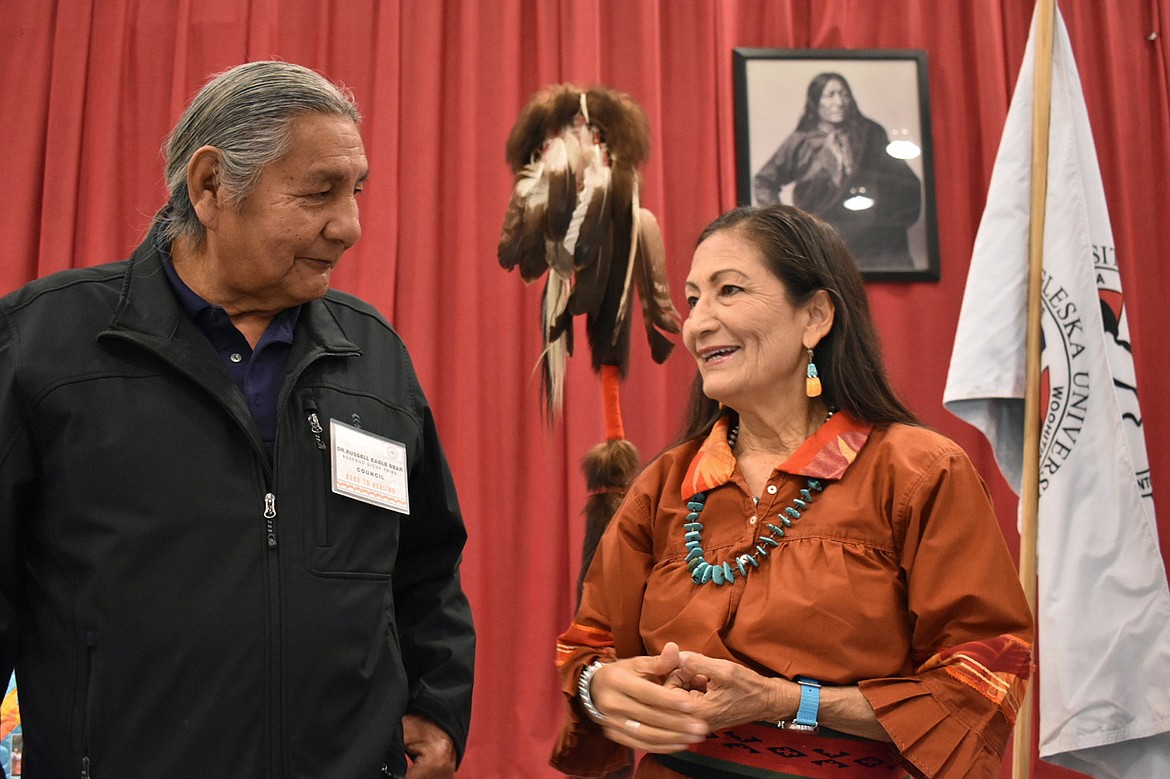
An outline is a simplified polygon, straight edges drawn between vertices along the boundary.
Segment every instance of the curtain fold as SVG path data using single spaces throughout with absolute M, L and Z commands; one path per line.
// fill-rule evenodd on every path
M 541 282 L 526 287 L 496 262 L 496 244 L 511 186 L 503 143 L 520 110 L 538 88 L 552 83 L 603 84 L 631 93 L 651 119 L 651 156 L 643 169 L 643 202 L 663 224 L 673 298 L 679 308 L 693 244 L 703 225 L 736 202 L 732 47 L 924 49 L 928 55 L 941 271 L 938 283 L 873 283 L 868 288 L 893 381 L 922 419 L 963 444 L 990 483 L 1005 533 L 1015 543 L 1015 505 L 981 436 L 942 410 L 941 397 L 971 249 L 1027 34 L 1033 4 L 1007 0 L 939 4 L 936 0 L 489 0 L 363 0 L 341 4 L 318 0 L 183 0 L 161 3 L 132 0 L 0 0 L 0 135 L 7 151 L 4 207 L 0 209 L 0 294 L 53 271 L 126 257 L 165 198 L 160 145 L 188 100 L 211 74 L 250 59 L 278 58 L 315 67 L 352 89 L 364 114 L 363 132 L 373 173 L 361 204 L 364 236 L 336 271 L 335 284 L 374 303 L 404 336 L 437 416 L 470 529 L 463 574 L 481 635 L 475 712 L 463 777 L 552 777 L 545 762 L 561 717 L 552 645 L 573 611 L 586 493 L 578 461 L 604 435 L 599 379 L 591 372 L 583 326 L 568 371 L 565 415 L 550 425 L 542 418 L 538 371 Z M 1170 195 L 1170 88 L 1161 33 L 1170 0 L 1112 2 L 1061 0 L 1088 98 L 1127 295 L 1138 378 L 1147 395 L 1145 424 L 1156 496 L 1170 491 L 1170 453 L 1156 443 L 1170 436 L 1170 411 L 1152 393 L 1170 381 L 1159 313 L 1170 289 L 1170 225 L 1162 214 Z M 621 390 L 627 435 L 647 460 L 674 438 L 695 367 L 680 344 L 664 366 L 653 365 L 640 323 L 633 324 L 631 371 Z M 1170 550 L 1170 504 L 1163 500 L 1162 551 Z M 1045 764 L 1034 777 L 1071 775 Z

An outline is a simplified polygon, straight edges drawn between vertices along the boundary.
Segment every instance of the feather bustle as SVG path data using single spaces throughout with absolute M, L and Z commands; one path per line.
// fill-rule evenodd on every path
M 628 367 L 632 296 L 637 285 L 654 359 L 662 361 L 672 345 L 663 333 L 677 332 L 678 316 L 669 300 L 660 232 L 655 225 L 642 228 L 647 212 L 640 208 L 637 167 L 649 156 L 649 128 L 645 113 L 629 95 L 601 86 L 584 91 L 569 83 L 539 89 L 523 110 L 508 137 L 505 156 L 517 177 L 496 251 L 504 268 L 520 267 L 520 276 L 528 283 L 548 272 L 542 304 L 542 327 L 546 346 L 541 358 L 547 407 L 554 416 L 559 414 L 564 377 L 564 359 L 572 351 L 573 317 L 584 313 L 594 371 L 613 365 L 622 376 Z

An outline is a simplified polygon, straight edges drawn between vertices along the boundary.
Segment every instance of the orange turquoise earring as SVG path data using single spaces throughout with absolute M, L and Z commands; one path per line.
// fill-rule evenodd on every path
M 808 363 L 806 377 L 806 395 L 811 398 L 819 397 L 822 393 L 822 388 L 821 383 L 816 366 L 813 360 L 813 349 L 807 349 L 808 357 Z

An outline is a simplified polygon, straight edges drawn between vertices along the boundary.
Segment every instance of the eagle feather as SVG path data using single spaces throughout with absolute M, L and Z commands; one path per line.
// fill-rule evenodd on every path
M 566 138 L 559 135 L 549 139 L 541 154 L 548 191 L 547 226 L 547 236 L 551 242 L 563 243 L 574 210 L 576 206 L 577 194 L 574 171 L 570 167 Z
M 656 216 L 646 209 L 640 209 L 639 228 L 634 274 L 643 311 L 643 319 L 653 359 L 660 364 L 664 362 L 673 350 L 674 344 L 662 334 L 662 330 L 677 335 L 681 329 L 681 317 L 671 301 L 666 275 L 665 259 L 666 255 L 664 242 Z

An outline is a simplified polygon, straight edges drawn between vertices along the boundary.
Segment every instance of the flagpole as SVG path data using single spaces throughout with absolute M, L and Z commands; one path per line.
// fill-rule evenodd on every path
M 1037 0 L 1033 117 L 1026 357 L 1025 420 L 1022 480 L 1020 498 L 1021 527 L 1020 556 L 1020 579 L 1033 615 L 1038 615 L 1036 597 L 1039 476 L 1041 339 L 1041 295 L 1047 188 L 1055 6 L 1057 0 Z M 1012 779 L 1030 779 L 1032 766 L 1034 681 L 1027 689 L 1019 710 L 1014 732 Z

